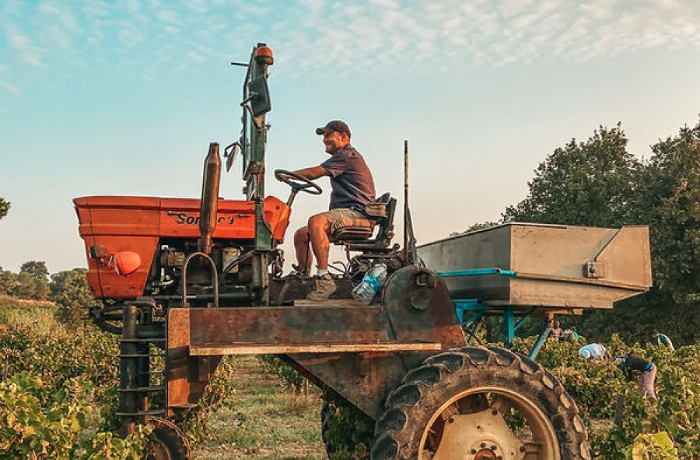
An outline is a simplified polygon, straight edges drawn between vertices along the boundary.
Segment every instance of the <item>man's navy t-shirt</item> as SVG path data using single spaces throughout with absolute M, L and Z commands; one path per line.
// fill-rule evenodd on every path
M 358 151 L 349 145 L 333 153 L 329 159 L 320 165 L 330 173 L 332 190 L 329 209 L 348 208 L 363 212 L 366 204 L 374 200 L 375 196 L 375 189 L 372 175 L 363 158 Z

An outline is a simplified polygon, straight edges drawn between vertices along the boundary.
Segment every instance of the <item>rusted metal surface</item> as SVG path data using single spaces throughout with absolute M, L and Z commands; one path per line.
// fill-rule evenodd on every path
M 243 343 L 191 345 L 189 352 L 191 356 L 251 355 L 284 354 L 306 353 L 329 354 L 367 352 L 389 352 L 412 351 L 442 351 L 442 343 L 403 343 L 399 342 L 378 344 L 374 343 L 360 343 L 334 343 L 312 344 L 267 344 L 263 343 L 255 344 Z
M 120 416 L 121 428 L 121 433 L 122 437 L 129 435 L 134 433 L 136 421 L 135 413 L 139 410 L 137 395 L 126 390 L 132 387 L 138 386 L 138 372 L 137 359 L 133 357 L 138 353 L 138 347 L 136 341 L 137 313 L 137 307 L 129 305 L 123 308 L 123 334 L 120 343 L 120 382 L 119 407 L 124 414 L 130 414 Z
M 615 229 L 553 225 L 511 223 L 424 245 L 418 248 L 419 254 L 429 268 L 443 272 L 489 267 L 494 267 L 517 272 L 513 277 L 493 275 L 452 278 L 445 280 L 452 298 L 477 299 L 488 305 L 536 306 L 546 308 L 611 308 L 614 302 L 645 292 L 652 286 L 648 226 L 631 226 Z
M 464 336 L 444 282 L 435 276 L 434 272 L 414 266 L 409 266 L 396 271 L 388 281 L 383 295 L 382 302 L 386 310 L 391 329 L 392 338 L 405 342 L 438 342 L 443 344 L 443 349 L 449 349 L 465 345 Z M 419 364 L 429 355 L 419 354 L 404 355 L 408 371 Z
M 198 240 L 198 250 L 207 254 L 211 253 L 212 241 L 212 235 L 217 225 L 217 210 L 221 168 L 221 160 L 219 154 L 219 143 L 210 143 L 209 150 L 204 163 L 204 167 L 200 208 L 200 218 L 199 222 L 200 236 Z
M 166 363 L 166 375 L 167 381 L 166 392 L 167 406 L 175 406 L 187 404 L 189 400 L 190 386 L 190 379 L 188 378 L 189 344 L 189 317 L 190 309 L 170 309 L 168 314 L 166 334 L 167 340 Z
M 203 357 L 193 357 L 189 355 L 190 335 L 190 313 L 197 309 L 175 308 L 168 311 L 167 330 L 166 372 L 167 379 L 166 394 L 168 416 L 173 415 L 173 410 L 188 408 L 197 403 L 204 392 L 209 380 L 213 375 L 221 359 L 221 356 Z
M 329 386 L 371 416 L 376 417 L 386 396 L 400 381 L 407 371 L 414 367 L 426 357 L 439 351 L 464 345 L 464 339 L 444 283 L 428 270 L 411 267 L 397 271 L 387 282 L 382 305 L 366 306 L 347 300 L 336 300 L 285 307 L 264 307 L 171 309 L 168 314 L 168 406 L 180 406 L 196 402 L 203 391 L 206 378 L 211 377 L 201 370 L 201 359 L 217 359 L 226 354 L 286 354 L 304 374 L 317 384 Z
M 382 301 L 383 306 L 380 310 L 384 316 L 382 323 L 387 328 L 385 333 L 389 339 L 409 343 L 441 343 L 443 351 L 465 345 L 464 337 L 444 283 L 431 272 L 414 267 L 406 267 L 394 273 L 387 282 Z M 376 418 L 381 411 L 383 402 L 390 391 L 396 388 L 407 372 L 435 352 L 420 352 L 385 354 L 368 352 L 360 354 L 349 354 L 325 355 L 311 354 L 289 355 L 293 360 L 316 378 L 343 396 L 372 418 Z
M 381 307 L 325 307 L 321 305 L 310 307 L 264 307 L 201 309 L 192 309 L 190 313 L 191 344 L 224 343 L 271 343 L 298 344 L 339 342 L 348 343 L 387 343 L 393 340 L 388 335 L 388 323 Z

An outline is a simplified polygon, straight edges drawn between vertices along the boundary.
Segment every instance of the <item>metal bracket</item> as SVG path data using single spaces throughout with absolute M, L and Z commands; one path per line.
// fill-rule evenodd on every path
M 605 278 L 606 274 L 606 268 L 604 262 L 592 261 L 588 261 L 584 267 L 584 275 L 588 278 L 598 279 L 599 278 Z

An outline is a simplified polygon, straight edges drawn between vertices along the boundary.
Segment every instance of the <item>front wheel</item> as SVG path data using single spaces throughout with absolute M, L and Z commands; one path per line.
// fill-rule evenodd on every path
M 406 375 L 400 386 L 388 396 L 384 413 L 377 422 L 371 456 L 375 460 L 590 460 L 590 455 L 586 444 L 587 432 L 574 401 L 555 378 L 532 360 L 505 350 L 496 348 L 467 347 L 432 356 Z
M 190 460 L 190 448 L 188 439 L 177 426 L 172 422 L 168 420 L 159 418 L 150 417 L 148 423 L 153 426 L 153 430 L 149 437 L 146 456 L 147 460 Z

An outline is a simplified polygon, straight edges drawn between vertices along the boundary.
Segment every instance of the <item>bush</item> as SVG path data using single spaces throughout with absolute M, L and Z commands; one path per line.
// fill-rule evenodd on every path
M 76 268 L 72 270 L 59 272 L 51 276 L 50 288 L 51 292 L 50 296 L 51 300 L 55 302 L 59 309 L 58 317 L 65 324 L 69 325 L 74 328 L 83 323 L 85 319 L 85 312 L 84 308 L 92 305 L 96 305 L 98 302 L 93 296 L 87 281 L 85 269 Z
M 80 377 L 68 379 L 60 387 L 52 387 L 35 374 L 24 371 L 6 381 L 0 382 L 0 418 L 4 423 L 0 424 L 0 454 L 5 458 L 48 458 L 60 460 L 85 459 L 111 459 L 134 460 L 142 458 L 146 443 L 147 430 L 141 428 L 134 434 L 123 440 L 115 438 L 112 433 L 100 432 L 88 436 L 87 428 L 94 415 L 94 387 L 90 381 Z
M 680 458 L 700 458 L 700 438 L 697 431 L 700 421 L 700 344 L 682 347 L 671 353 L 663 347 L 652 345 L 644 348 L 626 345 L 614 335 L 610 343 L 605 345 L 614 357 L 631 351 L 652 361 L 658 368 L 656 384 L 658 401 L 643 397 L 642 391 L 637 387 L 635 379 L 630 380 L 609 361 L 583 359 L 578 356 L 578 349 L 585 343 L 568 343 L 548 342 L 538 356 L 537 361 L 552 372 L 576 401 L 582 416 L 588 425 L 591 449 L 596 457 L 613 460 L 623 459 L 639 435 L 667 432 L 675 442 Z M 625 402 L 621 426 L 613 425 L 611 420 L 614 415 L 617 394 L 623 395 Z M 534 338 L 517 341 L 516 348 L 523 352 L 534 343 Z
M 272 355 L 258 356 L 258 358 L 266 371 L 278 377 L 286 387 L 294 388 L 295 392 L 300 393 L 305 380 L 302 376 L 289 365 L 276 356 Z

